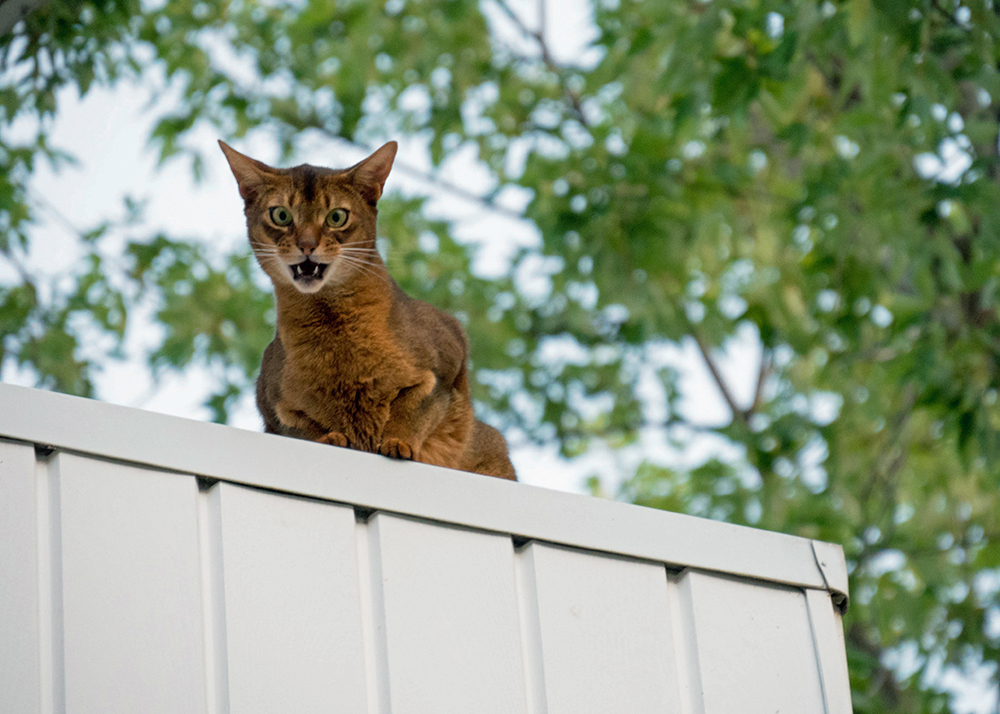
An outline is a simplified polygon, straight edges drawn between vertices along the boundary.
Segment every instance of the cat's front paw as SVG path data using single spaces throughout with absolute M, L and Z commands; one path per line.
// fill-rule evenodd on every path
M 392 458 L 411 460 L 416 458 L 415 449 L 409 444 L 397 438 L 389 438 L 382 442 L 379 447 L 379 453 L 385 456 Z
M 317 439 L 319 443 L 327 444 L 345 448 L 349 445 L 346 437 L 340 432 L 332 431 Z

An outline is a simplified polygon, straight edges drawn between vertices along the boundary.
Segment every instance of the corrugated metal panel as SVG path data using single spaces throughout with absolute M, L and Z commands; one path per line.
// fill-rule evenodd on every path
M 367 704 L 361 621 L 360 591 L 353 508 L 279 496 L 220 483 L 209 493 L 211 519 L 219 524 L 210 531 L 214 549 L 220 544 L 221 593 L 224 640 L 221 651 L 226 653 L 226 687 L 232 711 L 269 713 L 286 711 L 301 714 L 330 711 L 329 703 L 336 701 L 343 711 L 364 711 Z
M 83 428 L 61 437 L 50 425 L 43 440 L 96 455 L 36 453 L 31 444 L 0 441 L 0 596 L 8 607 L 0 608 L 0 710 L 21 712 L 154 711 L 210 712 L 337 711 L 375 714 L 680 712 L 694 713 L 767 712 L 846 714 L 851 710 L 840 616 L 822 579 L 836 578 L 843 563 L 836 548 L 750 529 L 718 529 L 710 522 L 409 464 L 288 440 L 165 419 L 145 438 L 154 452 L 166 440 L 180 453 L 249 443 L 250 453 L 229 452 L 240 481 L 292 486 L 273 491 L 195 478 L 206 473 L 109 461 L 141 462 L 142 445 L 109 442 L 82 449 Z M 752 579 L 719 567 L 733 560 L 714 551 L 737 549 L 758 563 L 793 558 Z M 56 400 L 95 433 L 107 433 L 106 410 L 86 402 Z M 699 547 L 640 543 L 644 527 L 646 539 L 711 537 Z M 504 523 L 560 536 L 558 545 L 498 527 Z M 282 472 L 266 473 L 273 465 L 261 445 L 280 451 Z M 436 507 L 449 518 L 422 518 L 434 500 L 458 502 Z M 494 519 L 468 501 L 493 496 Z M 789 574 L 817 580 L 815 588 L 788 584 Z M 324 467 L 305 480 L 294 477 L 318 459 Z M 582 522 L 571 528 L 563 511 L 544 511 L 556 503 Z M 339 496 L 295 496 L 307 486 Z M 7 407 L 0 416 L 0 436 L 14 420 Z M 398 507 L 371 512 L 371 502 L 385 500 Z M 416 485 L 392 496 L 405 474 Z M 35 393 L 16 390 L 20 405 Z M 193 463 L 218 465 L 214 455 Z M 178 427 L 194 440 L 178 442 Z M 363 493 L 359 504 L 342 493 Z
M 680 579 L 685 621 L 690 623 L 687 647 L 688 659 L 696 671 L 702 711 L 706 714 L 772 714 L 776 712 L 796 712 L 800 714 L 824 714 L 826 709 L 804 592 L 799 589 L 688 570 Z
M 526 703 L 518 610 L 514 579 L 514 553 L 510 537 L 421 522 L 379 513 L 369 523 L 372 584 L 378 657 L 388 701 L 384 710 L 399 714 L 437 713 L 442 714 L 524 714 Z
M 524 592 L 523 611 L 530 626 L 526 645 L 534 650 L 532 661 L 538 674 L 532 693 L 535 710 L 556 714 L 604 714 L 608 712 L 680 712 L 680 690 L 673 645 L 674 629 L 668 602 L 666 570 L 662 565 L 539 544 L 528 544 L 521 554 L 521 581 Z
M 61 585 L 62 656 L 66 712 L 145 713 L 205 712 L 206 708 L 205 670 L 197 518 L 197 485 L 195 479 L 92 459 L 63 454 L 56 456 L 58 507 L 53 513 L 53 524 L 58 518 L 59 581 Z
M 36 500 L 35 453 L 31 445 L 0 442 L 0 712 L 34 712 L 40 710 L 41 654 L 41 626 L 39 620 L 39 580 L 38 507 Z
M 356 451 L 145 412 L 59 394 L 0 384 L 0 436 L 238 483 L 487 530 L 537 540 L 646 559 L 682 567 L 687 566 L 836 592 L 846 600 L 847 577 L 840 545 L 821 544 L 826 570 L 821 569 L 811 540 L 683 515 L 566 493 L 409 462 L 396 461 Z

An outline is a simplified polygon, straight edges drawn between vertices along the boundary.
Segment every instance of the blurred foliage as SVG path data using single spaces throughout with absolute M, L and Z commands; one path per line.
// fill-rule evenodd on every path
M 237 139 L 260 127 L 276 133 L 287 157 L 309 135 L 367 146 L 400 135 L 425 140 L 435 167 L 471 145 L 492 174 L 493 190 L 479 199 L 487 210 L 511 213 L 500 198 L 513 186 L 531 196 L 523 215 L 541 236 L 498 277 L 476 274 L 473 248 L 453 240 L 451 225 L 424 217 L 422 200 L 386 197 L 379 222 L 391 269 L 405 289 L 461 316 L 473 346 L 476 397 L 490 419 L 514 436 L 558 444 L 565 456 L 636 443 L 641 431 L 656 430 L 679 442 L 709 433 L 740 455 L 683 471 L 643 462 L 620 495 L 637 503 L 843 543 L 851 572 L 853 602 L 845 620 L 856 712 L 938 712 L 955 708 L 941 681 L 946 667 L 969 673 L 1000 660 L 1000 213 L 998 14 L 988 0 L 769 0 L 721 1 L 602 0 L 591 7 L 595 36 L 583 57 L 561 62 L 546 42 L 559 27 L 542 28 L 501 0 L 302 0 L 174 1 L 140 10 L 140 2 L 49 2 L 3 40 L 0 64 L 0 260 L 14 277 L 0 285 L 0 357 L 34 370 L 41 385 L 90 395 L 92 371 L 120 348 L 136 300 L 152 301 L 164 334 L 149 356 L 154 370 L 213 364 L 225 375 L 209 405 L 218 421 L 251 381 L 274 318 L 247 254 L 213 256 L 191 239 L 136 236 L 123 251 L 109 251 L 104 225 L 83 236 L 80 268 L 53 285 L 37 285 L 25 261 L 40 200 L 24 188 L 38 160 L 68 161 L 45 137 L 60 91 L 139 77 L 156 92 L 175 91 L 180 99 L 150 137 L 163 159 L 185 155 L 198 175 L 205 159 L 186 141 L 192 128 L 204 122 Z M 660 358 L 666 345 L 696 346 L 732 413 L 726 424 L 691 424 L 679 409 L 678 372 Z M 758 336 L 762 354 L 756 383 L 739 390 L 716 368 L 720 350 L 748 327 Z M 10 125 L 26 117 L 41 120 L 31 141 L 16 141 Z

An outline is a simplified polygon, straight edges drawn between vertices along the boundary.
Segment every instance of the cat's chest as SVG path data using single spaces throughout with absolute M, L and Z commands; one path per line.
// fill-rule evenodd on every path
M 407 354 L 387 335 L 371 334 L 364 330 L 327 330 L 293 341 L 287 348 L 286 367 L 287 378 L 315 384 L 317 388 L 345 393 L 358 391 L 375 393 L 400 388 L 395 382 L 405 383 L 408 364 Z
M 342 334 L 333 339 L 315 339 L 306 344 L 298 343 L 289 346 L 281 376 L 282 399 L 327 430 L 343 432 L 359 448 L 375 448 L 389 416 L 391 402 L 413 378 L 406 356 L 397 346 L 384 341 L 380 344 L 354 340 Z

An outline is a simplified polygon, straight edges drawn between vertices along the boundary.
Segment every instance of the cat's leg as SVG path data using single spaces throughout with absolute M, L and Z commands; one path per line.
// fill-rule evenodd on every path
M 452 391 L 444 418 L 438 423 L 424 441 L 418 460 L 425 463 L 452 468 L 462 468 L 462 460 L 471 436 L 474 419 L 471 403 L 467 394 L 457 389 Z
M 517 477 L 509 457 L 506 441 L 500 432 L 480 421 L 476 420 L 473 425 L 472 436 L 469 440 L 459 468 L 476 473 L 516 481 Z
M 280 399 L 279 379 L 284 362 L 284 350 L 279 338 L 275 337 L 265 350 L 263 357 L 261 370 L 256 383 L 256 404 L 264 422 L 264 429 L 266 433 L 287 434 L 287 430 L 284 428 L 275 411 L 275 405 Z
M 434 373 L 428 370 L 423 373 L 421 380 L 417 384 L 401 389 L 390 405 L 390 415 L 384 427 L 378 451 L 383 455 L 395 458 L 421 460 L 420 453 L 428 434 L 440 423 L 447 413 L 449 397 L 437 389 L 438 381 Z
M 290 408 L 283 402 L 278 401 L 275 405 L 274 411 L 281 423 L 287 428 L 289 435 L 326 444 L 343 447 L 350 447 L 347 438 L 339 431 L 328 431 L 302 411 Z
M 350 445 L 348 440 L 344 434 L 338 431 L 331 431 L 316 439 L 319 443 L 332 445 L 345 448 L 348 448 Z

